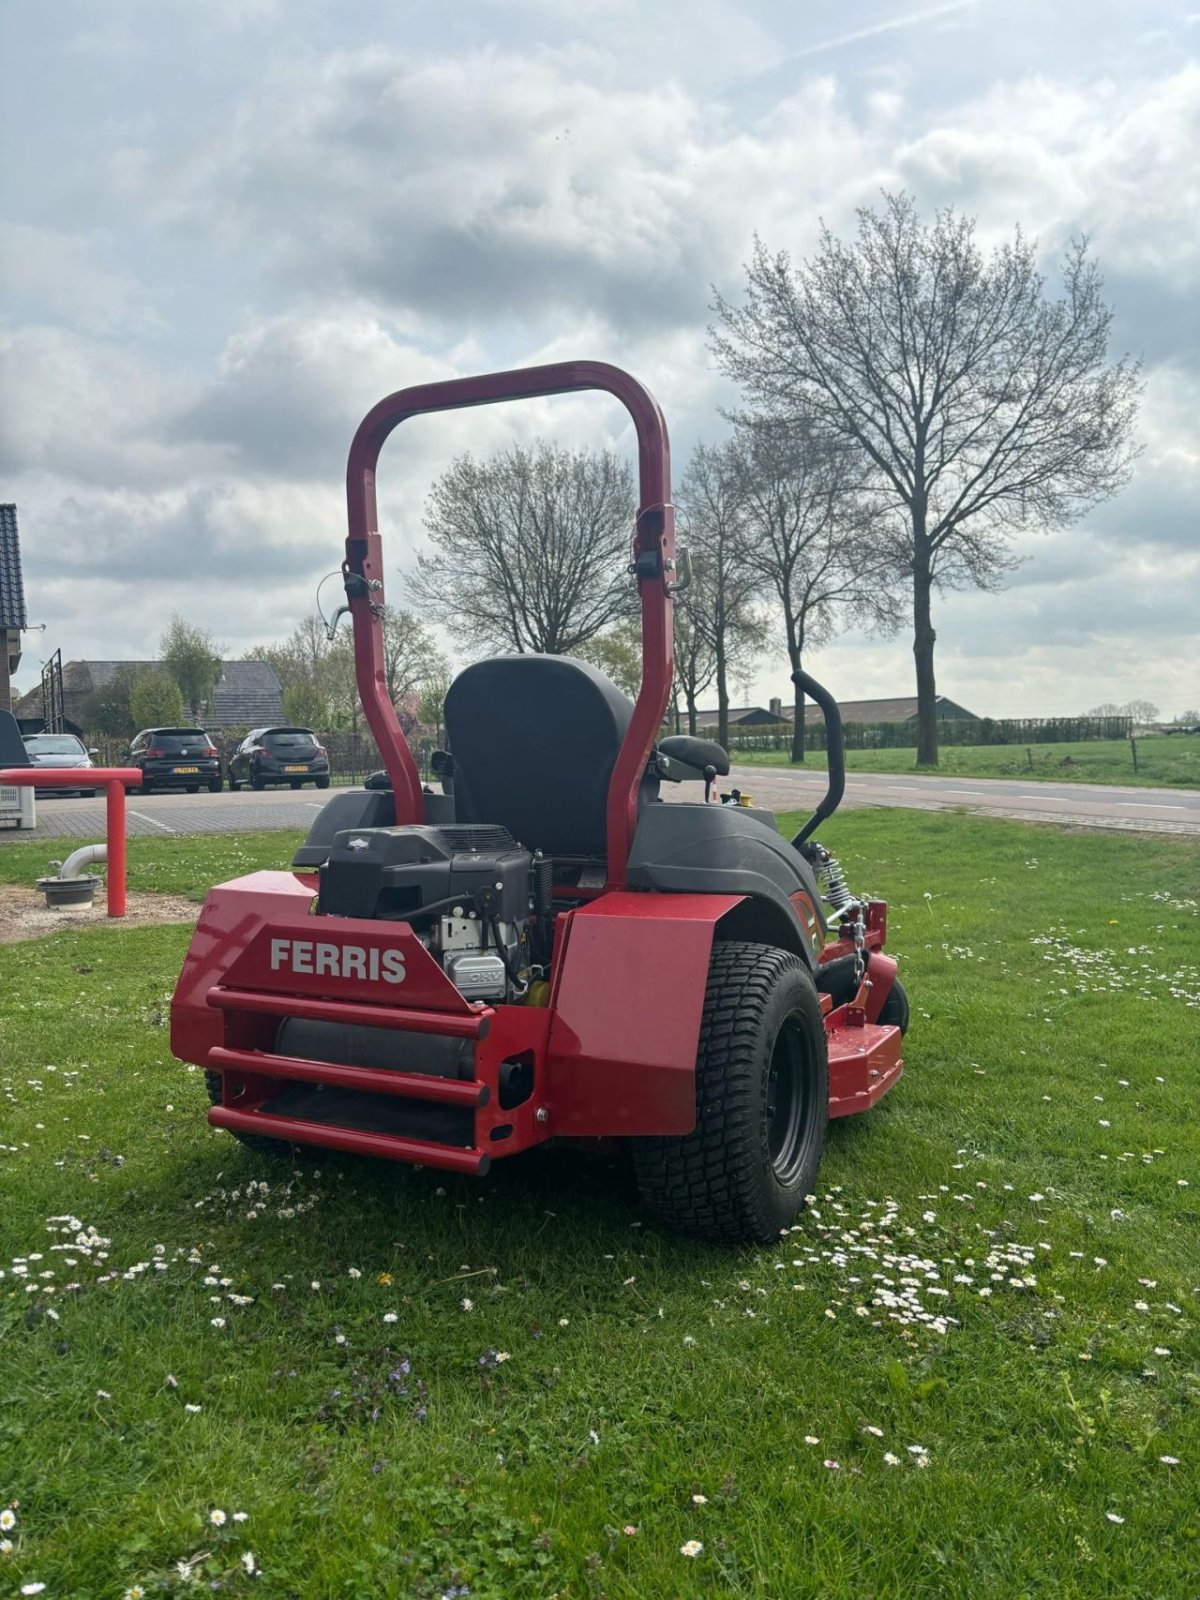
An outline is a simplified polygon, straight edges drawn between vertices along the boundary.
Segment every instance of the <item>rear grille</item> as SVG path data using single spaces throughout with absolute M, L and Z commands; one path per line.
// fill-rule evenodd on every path
M 517 843 L 507 829 L 499 825 L 464 824 L 443 824 L 430 829 L 445 846 L 454 852 L 488 852 L 514 848 Z

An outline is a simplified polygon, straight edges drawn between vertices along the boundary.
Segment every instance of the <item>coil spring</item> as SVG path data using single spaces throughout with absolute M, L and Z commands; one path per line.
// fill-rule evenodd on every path
M 826 900 L 835 911 L 839 911 L 853 902 L 853 896 L 849 888 L 839 862 L 835 856 L 828 855 L 819 866 L 822 891 Z

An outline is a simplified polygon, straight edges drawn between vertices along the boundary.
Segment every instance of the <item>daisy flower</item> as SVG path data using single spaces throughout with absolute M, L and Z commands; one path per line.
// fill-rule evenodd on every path
M 16 1526 L 17 1519 L 13 1511 L 10 1508 L 6 1507 L 0 1511 L 0 1530 L 8 1531 Z
M 226 1514 L 221 1508 L 215 1508 L 210 1512 L 208 1520 L 212 1526 L 219 1527 L 225 1525 L 227 1518 Z
M 680 1548 L 680 1554 L 688 1558 L 693 1558 L 699 1555 L 702 1551 L 704 1547 L 702 1542 L 697 1540 L 687 1540 Z

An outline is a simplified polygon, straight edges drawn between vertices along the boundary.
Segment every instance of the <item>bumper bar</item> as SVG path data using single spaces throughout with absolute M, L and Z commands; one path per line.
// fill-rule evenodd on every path
M 312 1145 L 390 1159 L 477 1176 L 485 1175 L 492 1163 L 489 1152 L 471 1148 L 463 1148 L 393 1135 L 383 1135 L 342 1127 L 334 1127 L 301 1119 L 255 1112 L 243 1112 L 224 1106 L 213 1106 L 208 1113 L 209 1124 L 232 1132 L 269 1137 L 305 1145 Z
M 218 1010 L 358 1024 L 403 1031 L 482 1040 L 487 1037 L 491 1024 L 491 1011 L 485 1010 L 465 1014 L 449 1012 L 422 1011 L 340 1000 L 332 1001 L 291 995 L 237 990 L 215 985 L 206 992 L 206 1004 Z
M 490 1097 L 489 1085 L 480 1082 L 309 1060 L 259 1051 L 234 1049 L 218 1046 L 207 1052 L 211 1067 L 218 1070 L 237 1069 L 250 1073 L 297 1081 L 314 1082 L 354 1090 L 401 1096 L 431 1102 L 476 1108 L 487 1104 Z

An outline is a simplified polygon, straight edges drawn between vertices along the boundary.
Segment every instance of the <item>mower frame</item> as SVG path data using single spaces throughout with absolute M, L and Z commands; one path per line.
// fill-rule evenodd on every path
M 548 1140 L 688 1135 L 697 1125 L 696 1064 L 713 943 L 736 914 L 736 938 L 792 950 L 814 973 L 824 961 L 854 953 L 862 968 L 846 1004 L 819 995 L 828 1049 L 830 1117 L 866 1110 L 901 1074 L 900 1030 L 880 1020 L 897 965 L 883 954 L 887 906 L 864 902 L 857 943 L 824 944 L 824 921 L 808 893 L 792 895 L 786 940 L 748 893 L 667 892 L 631 887 L 629 866 L 641 787 L 666 713 L 673 667 L 673 598 L 676 558 L 668 434 L 659 406 L 641 383 L 611 365 L 583 360 L 413 387 L 391 394 L 368 413 L 354 435 L 347 468 L 348 531 L 343 568 L 360 698 L 391 782 L 395 825 L 423 823 L 427 808 L 417 767 L 387 693 L 383 654 L 384 567 L 375 486 L 381 447 L 400 422 L 420 414 L 585 390 L 605 391 L 623 403 L 637 431 L 640 497 L 628 567 L 640 597 L 643 677 L 612 771 L 605 804 L 606 879 L 554 917 L 549 996 L 544 1004 L 467 1001 L 411 928 L 404 922 L 312 915 L 319 879 L 306 870 L 255 873 L 210 890 L 171 1005 L 172 1049 L 207 1070 L 215 1095 L 208 1122 L 239 1135 L 353 1151 L 481 1175 L 494 1157 L 513 1155 Z M 395 1062 L 385 1068 L 304 1058 L 278 1047 L 281 1017 L 382 1029 L 396 1036 Z M 293 1117 L 271 1105 L 296 1083 L 376 1098 L 379 1120 Z M 416 1137 L 386 1129 L 385 1107 L 396 1102 L 459 1107 L 470 1119 L 470 1142 Z M 464 1070 L 443 1077 L 404 1069 L 405 1043 L 430 1037 L 459 1042 L 471 1057 Z M 532 1089 L 519 1104 L 504 1103 L 514 1064 L 529 1071 Z M 385 954 L 404 978 L 383 982 Z

